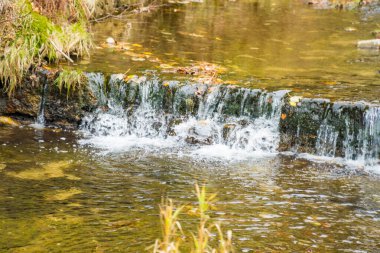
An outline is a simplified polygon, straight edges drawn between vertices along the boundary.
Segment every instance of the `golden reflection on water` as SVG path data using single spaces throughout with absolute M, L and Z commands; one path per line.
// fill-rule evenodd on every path
M 150 69 L 165 77 L 190 79 L 189 77 L 178 75 L 168 75 L 161 66 L 167 65 L 178 66 L 188 66 L 197 62 L 208 62 L 229 68 L 221 77 L 226 82 L 234 80 L 251 87 L 275 89 L 303 88 L 295 92 L 302 94 L 311 90 L 307 95 L 344 100 L 364 100 L 376 102 L 380 96 L 380 84 L 378 71 L 379 53 L 375 51 L 361 51 L 356 49 L 356 41 L 364 39 L 370 39 L 372 31 L 378 28 L 379 16 L 363 19 L 364 14 L 355 11 L 321 10 L 312 9 L 298 1 L 291 0 L 281 1 L 244 1 L 207 1 L 201 4 L 195 3 L 162 8 L 154 12 L 95 24 L 92 29 L 97 46 L 90 59 L 85 59 L 78 65 L 88 71 L 100 71 L 108 73 L 116 73 L 143 74 L 145 70 Z M 113 37 L 118 42 L 117 46 L 110 47 L 105 44 L 107 37 Z M 339 84 L 332 88 L 320 85 L 320 81 L 334 81 Z

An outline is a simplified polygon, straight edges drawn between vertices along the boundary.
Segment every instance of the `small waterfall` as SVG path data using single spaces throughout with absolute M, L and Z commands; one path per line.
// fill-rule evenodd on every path
M 380 107 L 361 103 L 338 102 L 334 103 L 324 99 L 302 99 L 295 105 L 290 102 L 288 91 L 267 92 L 259 89 L 250 89 L 224 85 L 215 86 L 202 84 L 182 83 L 175 81 L 161 81 L 156 78 L 137 77 L 128 81 L 124 81 L 124 75 L 111 75 L 108 80 L 101 74 L 89 74 L 90 86 L 98 100 L 98 109 L 83 119 L 82 128 L 91 138 L 96 137 L 100 146 L 107 142 L 103 137 L 110 137 L 109 148 L 117 145 L 121 147 L 140 145 L 143 149 L 152 144 L 162 147 L 166 145 L 195 150 L 207 154 L 211 152 L 241 152 L 238 156 L 245 154 L 273 154 L 283 151 L 292 151 L 298 153 L 306 153 L 323 157 L 340 157 L 348 161 L 362 164 L 366 166 L 378 166 L 380 155 Z
M 347 160 L 354 161 L 359 161 L 366 165 L 377 165 L 380 152 L 380 107 L 370 107 L 366 108 L 365 106 L 349 107 L 340 107 L 340 106 L 335 112 L 331 114 L 335 119 L 335 124 L 327 117 L 319 128 L 316 148 L 316 152 L 318 155 L 330 157 L 335 157 L 338 150 L 338 146 L 340 144 L 341 154 L 339 155 Z M 364 108 L 359 113 L 357 112 L 358 108 Z M 339 144 L 339 135 L 342 142 Z M 351 110 L 346 109 L 351 107 Z M 337 121 L 341 124 L 336 124 Z
M 46 97 L 48 90 L 48 79 L 46 75 L 42 73 L 41 77 L 43 85 L 41 93 L 41 99 L 39 109 L 36 120 L 36 125 L 39 126 L 44 126 L 45 124 L 45 105 Z
M 379 163 L 380 151 L 380 107 L 372 107 L 366 111 L 364 118 L 364 127 L 359 137 L 360 139 L 360 143 L 359 147 L 361 155 L 360 154 L 359 159 L 365 162 L 370 165 L 374 166 Z
M 337 141 L 338 137 L 338 132 L 331 126 L 324 122 L 318 131 L 317 141 L 316 148 L 316 154 L 320 156 L 335 157 Z
M 276 153 L 279 140 L 279 133 L 278 128 L 281 112 L 282 101 L 287 91 L 269 93 L 259 90 L 253 90 L 228 86 L 209 86 L 201 84 L 183 84 L 176 82 L 162 82 L 157 79 L 151 79 L 141 78 L 127 83 L 123 80 L 123 76 L 113 74 L 106 85 L 98 80 L 105 80 L 98 75 L 92 74 L 90 79 L 92 88 L 102 104 L 96 112 L 88 116 L 83 120 L 82 129 L 86 132 L 96 136 L 101 136 L 151 138 L 172 141 L 181 146 L 221 145 L 233 150 L 243 150 L 249 152 Z M 107 91 L 103 88 L 107 86 Z

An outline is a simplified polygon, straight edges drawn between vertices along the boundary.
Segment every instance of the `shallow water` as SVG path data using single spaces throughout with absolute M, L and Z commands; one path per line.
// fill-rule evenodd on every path
M 212 212 L 212 217 L 222 222 L 224 229 L 232 229 L 235 246 L 238 252 L 376 252 L 380 246 L 380 185 L 378 176 L 351 170 L 327 163 L 314 163 L 289 156 L 275 155 L 270 157 L 233 162 L 219 158 L 212 160 L 196 155 L 188 156 L 170 148 L 130 149 L 123 152 L 105 152 L 101 149 L 79 145 L 78 140 L 82 138 L 75 133 L 49 130 L 15 129 L 1 127 L 0 132 L 0 214 L 0 252 L 143 252 L 159 235 L 158 205 L 163 197 L 173 198 L 177 203 L 188 203 L 194 201 L 193 182 L 206 182 L 209 191 L 218 193 L 217 210 Z M 183 226 L 188 227 L 195 222 L 194 217 L 184 214 Z
M 277 152 L 278 130 L 266 122 L 256 121 L 248 135 L 256 151 L 271 146 L 270 152 L 254 152 L 250 149 L 239 148 L 233 149 L 219 143 L 210 146 L 184 145 L 175 138 L 152 138 L 151 125 L 168 115 L 143 114 L 132 122 L 122 113 L 93 114 L 86 134 L 52 129 L 14 128 L 0 127 L 0 252 L 144 252 L 160 235 L 158 206 L 163 198 L 169 197 L 179 204 L 195 203 L 193 188 L 195 182 L 205 182 L 210 192 L 218 193 L 217 209 L 210 213 L 214 220 L 222 222 L 225 231 L 229 229 L 233 230 L 233 241 L 237 252 L 377 252 L 380 247 L 380 176 L 331 158 Z M 204 60 L 227 68 L 220 77 L 227 82 L 244 86 L 274 90 L 286 89 L 306 97 L 321 97 L 336 100 L 364 100 L 378 104 L 380 95 L 380 84 L 378 71 L 379 51 L 358 51 L 355 46 L 356 40 L 372 38 L 370 32 L 376 28 L 380 18 L 353 11 L 315 10 L 296 1 L 275 1 L 210 1 L 165 7 L 152 12 L 94 24 L 92 29 L 97 47 L 90 58 L 78 63 L 83 70 L 110 73 L 142 74 L 147 70 L 152 70 L 166 78 L 187 80 L 190 76 L 162 73 L 166 66 L 186 66 Z M 207 131 L 205 121 L 194 119 L 179 125 L 185 134 L 191 129 Z M 128 48 L 121 50 L 102 44 L 110 35 Z M 195 217 L 185 212 L 182 217 L 182 225 L 187 228 L 196 223 Z M 95 135 L 88 135 L 94 129 Z
M 187 66 L 200 60 L 220 65 L 227 69 L 220 75 L 225 82 L 237 83 L 242 86 L 265 88 L 271 90 L 288 89 L 307 97 L 319 97 L 343 100 L 364 100 L 377 103 L 380 97 L 379 64 L 379 51 L 364 51 L 356 49 L 356 41 L 373 38 L 372 31 L 376 29 L 380 19 L 379 15 L 368 15 L 364 12 L 331 10 L 317 10 L 305 5 L 300 1 L 291 0 L 277 1 L 209 1 L 164 7 L 150 12 L 94 24 L 92 29 L 97 46 L 90 59 L 85 59 L 78 64 L 87 71 L 101 71 L 107 73 L 119 73 L 140 74 L 148 69 L 155 71 L 160 75 L 188 80 L 189 76 L 164 74 L 165 66 Z M 107 37 L 113 37 L 121 44 L 126 43 L 127 50 L 120 50 L 104 45 Z

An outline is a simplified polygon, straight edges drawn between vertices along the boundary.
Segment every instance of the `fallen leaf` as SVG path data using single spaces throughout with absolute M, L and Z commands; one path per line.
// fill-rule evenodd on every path
M 139 77 L 136 75 L 129 75 L 125 77 L 124 80 L 124 81 L 128 82 L 128 81 L 137 79 Z
M 16 121 L 9 117 L 1 116 L 0 117 L 0 125 L 16 126 L 20 126 L 20 124 Z
M 281 119 L 284 120 L 286 119 L 287 115 L 285 114 L 281 114 Z

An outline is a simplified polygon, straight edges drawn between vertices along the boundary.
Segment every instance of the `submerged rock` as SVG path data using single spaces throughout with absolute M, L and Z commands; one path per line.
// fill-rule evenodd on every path
M 0 115 L 9 115 L 21 121 L 25 121 L 29 124 L 35 122 L 41 111 L 45 112 L 43 116 L 47 125 L 54 125 L 67 128 L 77 128 L 85 113 L 93 109 L 97 103 L 97 101 L 88 86 L 83 87 L 75 93 L 68 96 L 65 90 L 60 91 L 52 78 L 48 79 L 47 88 L 44 85 L 43 81 L 39 79 L 37 81 L 27 77 L 22 85 L 15 92 L 12 96 L 8 96 L 4 91 L 0 91 Z M 43 98 L 45 99 L 44 110 L 41 110 L 40 105 Z M 51 75 L 42 72 L 33 76 Z

